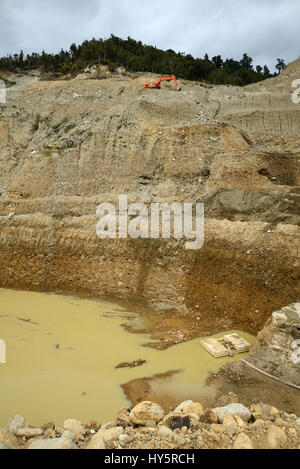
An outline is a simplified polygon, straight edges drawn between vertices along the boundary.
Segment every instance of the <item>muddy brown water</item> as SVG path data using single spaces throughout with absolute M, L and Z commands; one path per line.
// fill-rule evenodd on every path
M 152 376 L 172 370 L 181 370 L 162 386 L 162 390 L 181 399 L 191 398 L 213 391 L 204 385 L 209 373 L 217 371 L 227 362 L 241 357 L 214 359 L 201 347 L 199 339 L 177 345 L 163 351 L 143 346 L 151 341 L 150 335 L 129 332 L 123 327 L 126 323 L 140 328 L 142 319 L 138 314 L 112 303 L 100 300 L 83 299 L 58 295 L 6 290 L 0 289 L 0 338 L 6 342 L 7 352 L 6 365 L 0 365 L 0 426 L 5 426 L 10 418 L 17 413 L 23 415 L 31 425 L 41 425 L 51 420 L 60 425 L 66 418 L 76 418 L 86 422 L 91 419 L 96 419 L 102 422 L 114 420 L 119 409 L 131 405 L 120 386 L 132 380 Z M 139 359 L 147 361 L 142 367 L 115 369 L 120 363 L 132 362 Z M 254 338 L 248 334 L 240 334 L 252 343 Z

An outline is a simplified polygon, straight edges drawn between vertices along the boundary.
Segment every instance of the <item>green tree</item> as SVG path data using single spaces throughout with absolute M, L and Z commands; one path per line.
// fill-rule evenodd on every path
M 244 56 L 240 62 L 241 67 L 247 69 L 247 70 L 251 70 L 253 69 L 252 62 L 253 64 L 253 59 L 246 54 L 248 53 L 246 53 L 242 55 Z
M 263 70 L 263 74 L 265 78 L 270 78 L 271 76 L 271 74 L 269 68 L 268 69 L 267 65 L 265 65 Z
M 286 65 L 284 60 L 280 58 L 278 58 L 277 61 L 277 65 L 275 67 L 279 74 L 285 69 Z

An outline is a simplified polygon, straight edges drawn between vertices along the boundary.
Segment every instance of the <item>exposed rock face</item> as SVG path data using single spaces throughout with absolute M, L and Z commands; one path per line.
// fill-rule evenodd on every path
M 260 369 L 274 376 L 282 379 L 300 387 L 300 303 L 296 303 L 283 308 L 280 311 L 274 312 L 265 327 L 259 335 L 256 342 L 250 351 L 248 361 Z
M 258 331 L 273 311 L 296 300 L 299 292 L 300 239 L 297 235 L 299 222 L 300 178 L 299 151 L 300 107 L 291 102 L 292 82 L 300 71 L 300 61 L 295 61 L 277 78 L 244 88 L 222 86 L 208 87 L 185 81 L 181 94 L 166 85 L 161 91 L 150 92 L 143 89 L 143 83 L 152 77 L 117 77 L 100 80 L 38 81 L 38 77 L 24 77 L 7 90 L 7 104 L 0 107 L 0 286 L 73 292 L 80 291 L 142 301 L 162 311 L 168 306 L 190 316 L 210 316 L 214 324 L 221 323 L 222 327 L 242 327 L 251 331 Z M 102 202 L 117 202 L 119 194 L 127 194 L 130 202 L 204 202 L 206 209 L 206 243 L 201 251 L 186 251 L 183 242 L 175 240 L 99 240 L 96 235 L 96 206 Z

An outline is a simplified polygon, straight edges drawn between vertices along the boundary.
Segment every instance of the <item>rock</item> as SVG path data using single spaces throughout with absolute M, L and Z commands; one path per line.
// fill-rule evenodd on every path
M 35 441 L 30 445 L 28 449 L 33 450 L 68 450 L 77 449 L 77 448 L 73 441 L 69 439 L 66 439 L 62 437 L 62 438 L 51 439 L 45 440 L 39 440 Z
M 5 443 L 0 443 L 0 450 L 14 450 L 17 449 L 13 446 Z
M 24 417 L 19 415 L 16 415 L 10 420 L 7 426 L 8 431 L 12 432 L 13 434 L 17 429 L 28 427 L 28 425 Z
M 274 407 L 269 407 L 269 410 L 268 408 L 270 415 L 275 416 L 279 415 L 280 413 L 278 409 Z
M 49 430 L 44 431 L 44 435 L 43 435 L 45 439 L 54 439 L 56 438 L 56 434 L 55 430 L 51 429 L 47 429 Z
M 164 439 L 171 441 L 173 441 L 175 435 L 172 430 L 165 426 L 161 426 L 158 431 L 158 435 Z
M 196 446 L 200 449 L 204 447 L 204 443 L 202 438 L 200 437 L 199 436 L 196 440 Z
M 105 443 L 111 443 L 115 441 L 118 441 L 121 435 L 124 434 L 124 430 L 123 427 L 114 427 L 116 428 L 106 429 L 101 428 L 95 437 L 98 435 L 102 436 L 103 439 Z
M 91 450 L 102 450 L 106 449 L 106 446 L 103 438 L 101 434 L 98 432 L 97 434 L 92 437 L 89 443 L 86 448 L 86 449 Z
M 238 450 L 250 450 L 254 449 L 251 440 L 248 436 L 248 435 L 244 433 L 240 433 L 234 442 L 233 447 L 233 449 Z
M 40 427 L 41 428 L 45 431 L 44 432 L 48 430 L 55 430 L 55 423 L 51 422 L 48 422 L 48 423 Z
M 220 424 L 212 424 L 210 427 L 210 431 L 220 434 L 221 433 L 227 433 L 228 431 L 228 427 L 224 425 Z
M 181 413 L 174 413 L 176 412 L 169 414 L 163 419 L 162 423 L 173 431 L 177 429 L 182 429 L 185 427 L 188 429 L 199 424 L 199 417 L 195 414 L 189 414 L 189 415 Z
M 130 427 L 132 424 L 130 418 L 130 410 L 123 408 L 118 413 L 116 421 L 117 426 L 121 426 L 124 428 Z
M 175 408 L 174 413 L 178 413 L 182 411 L 183 411 L 184 407 L 186 407 L 186 406 L 194 404 L 194 402 L 190 400 L 188 400 L 183 402 Z
M 222 396 L 217 400 L 216 407 L 222 407 L 226 406 L 230 404 L 237 403 L 239 402 L 239 398 L 237 394 L 231 392 L 227 394 Z
M 156 422 L 155 422 L 152 420 L 148 420 L 146 423 L 146 427 L 152 428 L 156 428 L 157 425 Z
M 256 420 L 266 420 L 267 418 L 266 414 L 265 414 L 264 410 L 261 405 L 257 404 L 250 406 L 250 410 L 252 414 L 253 419 Z
M 200 417 L 202 417 L 204 413 L 204 409 L 202 405 L 199 403 L 194 403 L 184 406 L 182 412 L 185 414 L 195 414 L 199 416 Z
M 174 444 L 175 442 L 176 446 L 178 446 L 182 448 L 185 444 L 187 441 L 186 439 L 179 434 L 175 434 L 174 437 Z
M 297 418 L 296 423 L 295 421 L 296 425 L 296 426 L 300 427 L 300 418 Z
M 267 439 L 268 443 L 272 450 L 273 449 L 277 449 L 279 448 L 286 443 L 287 439 L 286 435 L 285 434 L 282 429 L 274 425 L 273 425 L 271 426 L 270 426 L 267 432 Z
M 108 422 L 106 423 L 101 426 L 101 430 L 111 429 L 116 428 L 116 424 L 113 422 Z
M 136 437 L 132 435 L 126 434 L 121 434 L 119 438 L 119 443 L 122 447 L 127 445 L 136 439 Z
M 98 431 L 100 429 L 101 425 L 100 423 L 94 420 L 89 421 L 86 425 L 86 426 L 88 429 Z
M 68 430 L 67 430 L 63 432 L 62 437 L 63 438 L 68 439 L 72 441 L 75 441 L 76 439 L 76 434 Z
M 236 419 L 232 415 L 228 415 L 224 418 L 223 423 L 223 424 L 226 428 L 227 427 L 231 426 L 236 427 L 237 425 Z
M 286 426 L 286 422 L 282 419 L 279 417 L 277 417 L 275 421 L 275 426 Z
M 231 404 L 225 407 L 217 408 L 216 410 L 218 417 L 218 422 L 223 423 L 225 417 L 229 415 L 230 415 L 234 416 L 235 415 L 239 416 L 242 420 L 248 422 L 251 418 L 251 414 L 249 410 L 244 406 L 241 404 Z
M 181 433 L 186 436 L 188 432 L 188 428 L 187 427 L 183 427 L 181 430 Z
M 259 419 L 255 421 L 252 426 L 253 428 L 257 428 L 263 426 L 265 423 L 265 421 L 261 419 Z
M 77 434 L 75 435 L 80 435 L 84 433 L 84 428 L 81 422 L 77 420 L 73 419 L 69 419 L 64 421 L 64 429 L 71 432 Z
M 176 446 L 184 446 L 184 445 L 186 442 L 185 438 L 181 435 L 177 433 L 175 433 L 167 427 L 165 426 L 161 426 L 158 431 L 158 435 L 164 440 L 172 443 L 172 442 L 176 444 Z
M 234 418 L 239 428 L 240 426 L 241 428 L 245 426 L 245 423 L 241 417 L 237 415 L 234 415 Z
M 16 446 L 18 445 L 18 441 L 14 434 L 11 432 L 4 429 L 0 429 L 0 443 L 9 445 Z
M 218 423 L 218 416 L 216 410 L 207 410 L 200 419 L 200 422 L 209 424 Z
M 27 439 L 35 438 L 36 437 L 41 436 L 44 434 L 44 430 L 43 430 L 40 428 L 22 428 L 15 431 L 15 435 L 19 437 L 24 437 Z
M 130 420 L 134 423 L 138 425 L 145 425 L 147 421 L 151 420 L 158 423 L 162 420 L 165 414 L 163 409 L 157 404 L 153 403 L 149 401 L 146 401 L 139 404 L 131 411 L 130 416 Z

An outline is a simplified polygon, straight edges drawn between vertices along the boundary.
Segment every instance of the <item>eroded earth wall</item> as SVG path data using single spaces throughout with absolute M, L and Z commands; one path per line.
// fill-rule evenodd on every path
M 7 103 L 0 106 L 0 285 L 4 287 L 75 293 L 81 292 L 139 302 L 166 313 L 173 309 L 182 315 L 203 319 L 208 316 L 213 318 L 217 328 L 238 327 L 255 332 L 261 328 L 272 312 L 299 299 L 300 240 L 299 236 L 300 204 L 300 106 L 292 102 L 292 83 L 300 74 L 300 61 L 295 61 L 280 76 L 249 87 L 209 86 L 202 83 L 183 82 L 180 94 L 168 83 L 159 90 L 143 90 L 143 83 L 155 76 L 114 76 L 95 81 L 88 72 L 70 81 L 43 81 L 34 76 L 12 77 L 16 84 L 7 90 Z M 182 240 L 100 240 L 96 235 L 96 207 L 102 202 L 117 202 L 120 194 L 127 194 L 130 202 L 205 202 L 205 246 L 200 251 L 187 251 Z

